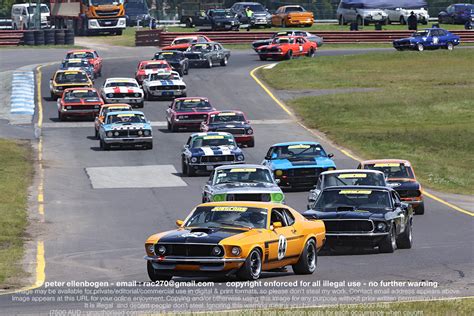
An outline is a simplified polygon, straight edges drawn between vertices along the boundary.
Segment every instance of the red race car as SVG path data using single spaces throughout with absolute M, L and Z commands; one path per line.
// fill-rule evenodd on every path
M 274 38 L 271 44 L 258 47 L 256 50 L 259 55 L 260 60 L 275 59 L 291 59 L 295 56 L 300 56 L 305 55 L 309 57 L 314 57 L 315 53 L 317 49 L 317 44 L 306 39 L 306 38 L 299 36 L 286 36 Z
M 196 35 L 198 36 L 193 36 L 179 37 L 175 38 L 169 46 L 166 46 L 161 49 L 164 50 L 175 50 L 184 51 L 188 49 L 192 44 L 199 43 L 211 42 L 211 41 L 207 36 L 201 35 Z
M 180 128 L 199 128 L 202 122 L 206 120 L 209 113 L 217 110 L 209 103 L 208 98 L 196 97 L 190 97 L 186 98 L 176 98 L 169 107 L 166 114 L 167 124 L 168 130 L 175 132 Z
M 166 60 L 146 60 L 148 61 L 143 61 L 139 62 L 135 76 L 135 78 L 140 85 L 144 82 L 142 81 L 150 75 L 148 74 L 157 73 L 160 71 L 166 70 L 171 72 L 172 70 L 171 66 L 170 66 Z
M 57 100 L 58 110 L 58 119 L 62 121 L 70 117 L 87 117 L 94 119 L 98 114 L 104 102 L 95 88 L 70 88 L 65 90 L 61 98 Z
M 72 50 L 67 52 L 65 60 L 66 59 L 77 59 L 75 58 L 84 59 L 88 59 L 89 63 L 93 65 L 95 78 L 101 76 L 102 66 L 102 58 L 98 55 L 97 51 L 89 49 L 79 49 L 77 50 Z
M 233 134 L 234 137 L 237 143 L 241 145 L 245 145 L 248 147 L 255 147 L 254 133 L 249 121 L 243 112 L 239 111 L 235 111 L 218 111 L 209 113 L 207 120 L 201 123 L 201 132 L 227 132 Z

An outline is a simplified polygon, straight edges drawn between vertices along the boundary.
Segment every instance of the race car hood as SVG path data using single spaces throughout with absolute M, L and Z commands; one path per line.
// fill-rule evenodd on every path
M 151 125 L 148 123 L 131 123 L 129 124 L 104 124 L 103 127 L 105 131 L 109 131 L 126 130 L 140 130 L 147 129 L 151 130 Z
M 215 111 L 215 109 L 214 108 L 210 108 L 205 110 L 198 110 L 194 108 L 193 107 L 192 111 L 186 110 L 185 111 L 175 110 L 176 113 L 179 113 L 179 115 L 189 115 L 202 114 L 206 114 L 206 115 L 210 112 Z
M 259 47 L 259 49 L 262 48 L 270 49 L 273 48 L 278 48 L 282 47 L 286 45 L 290 45 L 288 43 L 280 44 L 273 44 L 269 43 L 268 45 L 264 45 Z
M 241 152 L 240 148 L 239 148 L 235 146 L 214 146 L 210 147 L 206 146 L 207 147 L 193 148 L 191 149 L 191 153 L 193 157 L 205 156 L 224 155 L 240 154 Z
M 389 219 L 393 216 L 393 212 L 389 210 L 381 209 L 379 213 L 375 213 L 363 210 L 351 211 L 326 212 L 322 212 L 313 210 L 309 210 L 301 214 L 305 217 L 309 219 L 319 219 L 323 220 L 328 219 L 326 220 L 332 219 L 330 220 L 339 219 L 343 220 L 346 219 L 356 219 L 385 220 Z
M 103 88 L 103 91 L 105 94 L 110 93 L 142 93 L 142 91 L 140 88 L 131 86 L 129 87 L 111 87 Z
M 275 159 L 270 161 L 270 165 L 272 169 L 284 169 L 282 170 L 289 169 L 304 168 L 313 167 L 324 168 L 335 167 L 334 162 L 330 159 L 326 157 L 313 157 L 315 158 L 287 159 Z
M 224 123 L 212 123 L 208 125 L 209 130 L 221 129 L 230 128 L 249 128 L 250 126 L 248 123 L 244 122 L 228 122 Z
M 418 190 L 420 189 L 420 185 L 416 180 L 412 179 L 408 179 L 404 178 L 400 179 L 395 178 L 387 179 L 387 183 L 389 187 L 391 187 L 396 190 Z
M 175 85 L 180 85 L 185 86 L 186 84 L 181 80 L 156 80 L 152 81 L 148 81 L 146 85 L 152 87 L 156 86 L 160 86 Z
M 85 99 L 80 99 L 80 102 L 72 102 L 62 101 L 63 104 L 69 106 L 74 106 L 91 105 L 101 105 L 102 103 L 102 101 L 101 100 L 90 102 L 86 102 Z
M 247 230 L 236 229 L 221 227 L 223 228 L 191 228 L 181 229 L 169 232 L 160 238 L 157 243 L 187 243 L 210 244 L 219 244 L 223 240 L 230 237 L 240 234 L 246 233 Z
M 264 40 L 259 40 L 252 42 L 252 45 L 254 48 L 262 46 L 269 45 L 272 41 L 272 39 L 266 39 Z
M 270 183 L 257 183 L 239 182 L 234 183 L 228 183 L 215 185 L 211 188 L 213 188 L 213 194 L 226 193 L 281 193 L 281 190 L 278 185 Z
M 162 50 L 173 50 L 184 51 L 189 48 L 190 44 L 188 43 L 184 43 L 186 44 L 171 45 L 163 47 Z

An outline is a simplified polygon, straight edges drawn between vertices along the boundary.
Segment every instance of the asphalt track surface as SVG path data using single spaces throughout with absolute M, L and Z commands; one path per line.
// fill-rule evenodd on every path
M 101 151 L 97 140 L 93 139 L 93 126 L 87 122 L 57 122 L 56 102 L 50 101 L 48 81 L 58 65 L 52 65 L 42 68 L 42 92 L 44 117 L 43 144 L 45 219 L 41 234 L 45 247 L 46 281 L 148 281 L 144 257 L 144 241 L 150 234 L 175 228 L 175 220 L 185 218 L 189 212 L 201 200 L 201 189 L 208 177 L 182 177 L 187 186 L 151 188 L 94 189 L 85 169 L 92 167 L 120 167 L 162 165 L 172 165 L 176 170 L 176 176 L 180 177 L 180 152 L 190 132 L 169 133 L 162 124 L 165 120 L 165 111 L 170 101 L 145 102 L 144 113 L 154 123 L 154 150 L 128 149 Z M 394 280 L 430 280 L 438 282 L 441 292 L 409 295 L 414 299 L 432 297 L 460 297 L 473 295 L 474 263 L 472 242 L 473 222 L 471 217 L 449 208 L 433 200 L 426 199 L 426 214 L 414 217 L 414 245 L 412 249 L 397 250 L 394 254 L 380 254 L 375 251 L 358 250 L 329 255 L 319 255 L 317 272 L 308 276 L 296 276 L 291 271 L 263 273 L 262 279 L 266 281 L 361 281 L 364 289 L 369 281 Z M 270 145 L 277 142 L 316 139 L 313 135 L 291 119 L 256 83 L 248 74 L 252 69 L 263 64 L 249 51 L 233 51 L 228 66 L 209 69 L 191 69 L 190 74 L 184 77 L 188 87 L 188 96 L 206 96 L 217 109 L 243 110 L 254 124 L 256 148 L 244 148 L 247 163 L 260 163 Z M 48 313 L 52 310 L 73 310 L 85 308 L 83 302 L 65 302 L 21 303 L 12 301 L 12 295 L 0 296 L 0 314 L 25 314 Z M 98 88 L 106 77 L 132 77 L 141 54 L 137 52 L 137 57 L 104 60 L 103 76 L 95 81 Z M 328 153 L 335 153 L 335 162 L 339 169 L 356 167 L 357 163 L 326 142 L 320 140 Z M 305 211 L 307 195 L 307 191 L 286 193 L 287 204 L 300 211 Z M 152 310 L 156 312 L 185 309 L 192 310 L 184 305 Z M 393 299 L 407 299 L 407 295 L 390 294 Z M 215 288 L 225 288 L 225 283 L 218 279 Z M 323 54 L 347 54 L 347 51 L 332 51 Z M 369 295 L 369 301 L 375 301 L 381 295 Z M 240 303 L 226 308 L 251 306 Z M 305 305 L 290 301 L 290 305 Z M 216 304 L 215 309 L 224 309 Z M 314 301 L 306 305 L 316 305 Z

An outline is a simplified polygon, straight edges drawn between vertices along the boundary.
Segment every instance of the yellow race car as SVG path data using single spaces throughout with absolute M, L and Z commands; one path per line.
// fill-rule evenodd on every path
M 61 97 L 65 89 L 70 88 L 78 87 L 79 88 L 93 88 L 93 83 L 85 71 L 81 70 L 57 70 L 53 76 L 50 81 L 50 97 L 55 100 L 60 97 Z
M 317 254 L 325 242 L 325 226 L 321 220 L 307 220 L 300 213 L 285 205 L 265 202 L 240 202 L 234 201 L 199 204 L 184 221 L 175 221 L 179 229 L 151 235 L 145 244 L 148 275 L 152 281 L 169 280 L 174 276 L 206 276 L 210 277 L 235 275 L 242 280 L 257 280 L 263 271 L 276 269 L 291 265 L 295 274 L 311 274 L 316 270 Z

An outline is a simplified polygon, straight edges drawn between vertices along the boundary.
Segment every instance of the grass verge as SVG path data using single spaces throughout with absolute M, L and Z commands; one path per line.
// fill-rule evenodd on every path
M 374 91 L 346 93 L 298 98 L 287 102 L 308 127 L 319 129 L 339 144 L 352 149 L 361 156 L 367 158 L 402 158 L 410 160 L 414 164 L 417 175 L 423 184 L 431 188 L 447 192 L 466 194 L 474 194 L 474 179 L 470 176 L 474 158 L 474 80 L 469 65 L 474 64 L 474 55 L 470 48 L 451 52 L 440 50 L 421 53 L 407 52 L 380 53 L 354 56 L 322 56 L 315 59 L 300 59 L 282 63 L 271 69 L 262 69 L 259 75 L 275 89 L 302 90 L 349 88 L 378 88 Z
M 134 47 L 135 45 L 135 39 L 136 27 L 128 27 L 124 30 L 122 35 L 93 35 L 85 37 L 78 37 L 76 38 L 88 40 L 86 42 L 93 43 L 111 45 L 115 46 L 119 46 Z
M 8 282 L 24 273 L 21 263 L 24 251 L 23 246 L 25 230 L 27 225 L 27 215 L 28 189 L 32 181 L 33 170 L 32 161 L 32 150 L 28 143 L 24 142 L 0 139 L 0 249 L 0 288 L 7 288 L 16 285 Z

